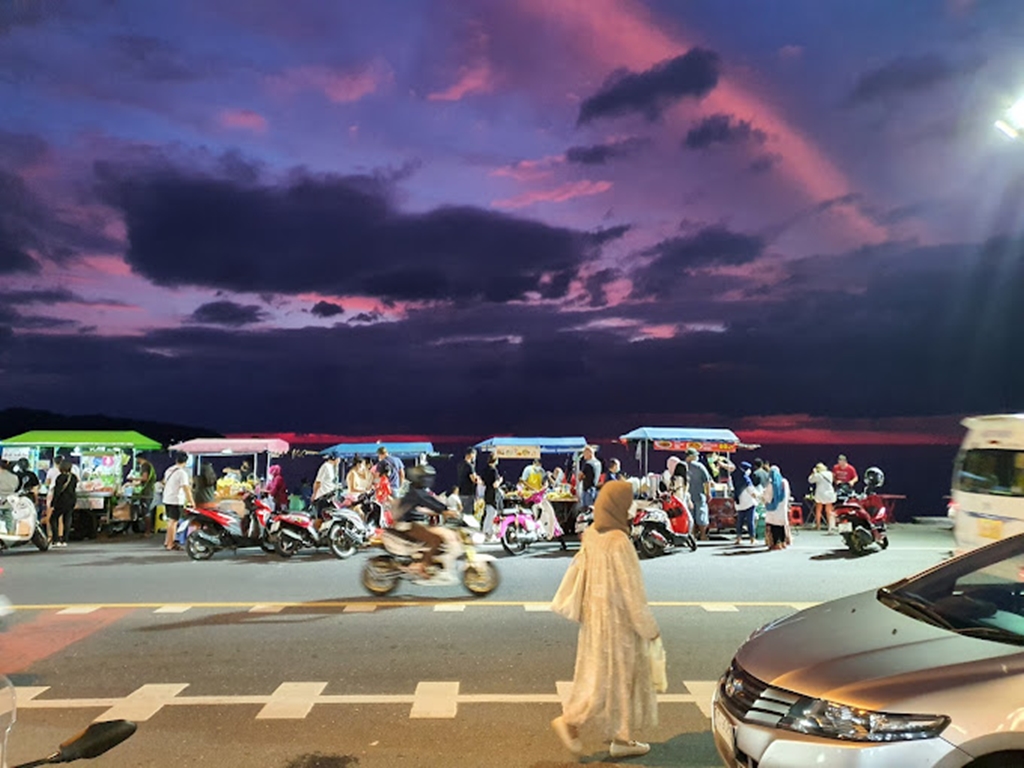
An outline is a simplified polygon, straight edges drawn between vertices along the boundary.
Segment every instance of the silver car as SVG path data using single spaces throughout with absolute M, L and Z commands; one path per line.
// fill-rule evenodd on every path
M 1024 533 L 971 552 L 884 588 L 826 603 L 773 622 L 754 632 L 738 652 L 715 690 L 712 712 L 712 728 L 718 751 L 727 766 L 748 768 L 857 767 L 1024 768 Z

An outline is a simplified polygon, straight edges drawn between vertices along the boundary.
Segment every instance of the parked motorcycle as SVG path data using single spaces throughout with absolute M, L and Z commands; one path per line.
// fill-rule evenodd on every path
M 849 550 L 855 554 L 863 554 L 871 545 L 876 545 L 883 550 L 889 546 L 886 530 L 886 509 L 884 501 L 877 492 L 884 482 L 884 475 L 881 469 L 871 466 L 864 472 L 864 492 L 860 494 L 851 494 L 834 508 L 838 530 Z
M 697 542 L 692 533 L 693 527 L 693 517 L 683 501 L 676 494 L 664 493 L 659 496 L 659 504 L 661 508 L 669 518 L 673 544 L 680 546 L 684 546 L 696 552 Z
M 544 501 L 542 493 L 538 493 L 526 500 L 527 506 L 513 506 L 499 510 L 496 522 L 498 529 L 498 536 L 505 551 L 512 555 L 519 555 L 526 551 L 530 544 L 542 541 L 549 541 L 563 537 L 563 532 L 553 509 L 549 507 L 546 516 L 542 509 Z M 547 523 L 541 522 L 547 517 Z
M 671 551 L 674 547 L 673 535 L 670 529 L 670 523 L 668 515 L 661 509 L 652 506 L 636 508 L 631 523 L 631 537 L 641 557 L 648 558 L 653 558 Z
M 41 551 L 48 551 L 50 544 L 46 532 L 39 520 L 34 500 L 29 497 L 12 494 L 0 501 L 0 551 L 29 543 L 33 544 Z
M 269 506 L 252 494 L 247 494 L 243 499 L 248 513 L 242 517 L 233 512 L 212 507 L 185 507 L 182 519 L 178 524 L 178 531 L 189 530 L 185 543 L 186 552 L 192 560 L 208 560 L 217 550 L 257 546 L 269 553 L 275 550 L 275 542 L 269 526 L 275 513 Z
M 452 568 L 459 570 L 459 574 L 445 572 L 443 566 L 431 565 L 428 578 L 424 580 L 417 568 L 426 550 L 422 542 L 410 538 L 397 529 L 391 528 L 385 530 L 382 536 L 383 553 L 370 558 L 365 563 L 361 577 L 362 585 L 374 595 L 387 595 L 394 591 L 401 580 L 409 580 L 424 586 L 445 586 L 460 582 L 473 595 L 482 596 L 492 593 L 499 586 L 500 578 L 492 555 L 478 554 L 474 546 L 472 532 L 478 528 L 476 521 L 466 514 L 460 521 L 449 522 L 445 525 L 454 535 L 450 540 L 446 539 L 444 555 L 453 563 Z
M 319 514 L 292 513 L 276 515 L 271 524 L 271 534 L 274 539 L 275 550 L 280 557 L 289 558 L 302 548 L 315 548 L 328 546 L 333 554 L 340 559 L 348 559 L 360 548 L 368 544 L 374 531 L 364 521 L 361 515 L 350 506 L 344 506 L 344 502 L 335 498 L 330 506 Z

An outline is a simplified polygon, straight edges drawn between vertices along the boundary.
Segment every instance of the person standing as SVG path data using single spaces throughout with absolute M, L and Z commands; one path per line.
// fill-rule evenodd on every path
M 475 515 L 475 503 L 478 483 L 480 485 L 480 479 L 475 470 L 476 451 L 472 448 L 467 448 L 464 453 L 464 461 L 458 466 L 457 483 L 457 492 L 464 515 Z
M 778 466 L 772 465 L 769 472 L 769 482 L 766 488 L 765 497 L 766 544 L 769 550 L 785 549 L 790 541 L 789 527 L 790 486 L 787 480 L 782 476 Z
M 321 465 L 314 481 L 312 493 L 312 502 L 318 517 L 329 506 L 332 496 L 339 487 L 337 469 L 341 458 L 336 455 L 329 455 Z
M 13 470 L 8 461 L 4 460 L 0 460 L 0 497 L 4 498 L 17 493 L 21 484 L 21 479 Z
M 751 475 L 752 465 L 744 460 L 740 465 L 740 471 L 737 479 L 734 483 L 737 515 L 735 544 L 740 544 L 744 528 L 748 530 L 750 544 L 754 545 L 756 538 L 756 531 L 755 512 L 761 493 L 761 489 L 754 485 Z
M 857 472 L 854 466 L 848 462 L 846 455 L 840 454 L 832 470 L 834 486 L 837 488 L 842 485 L 847 485 L 852 489 L 859 480 Z
M 578 755 L 584 750 L 579 737 L 581 727 L 592 722 L 610 742 L 610 756 L 616 758 L 645 755 L 650 745 L 633 740 L 637 731 L 657 725 L 657 706 L 649 655 L 650 643 L 660 638 L 660 629 L 650 610 L 637 555 L 629 535 L 629 514 L 633 499 L 632 486 L 626 481 L 610 481 L 603 486 L 594 504 L 594 523 L 583 533 L 578 558 L 562 583 L 552 604 L 571 606 L 562 614 L 580 623 L 572 688 L 560 715 L 550 723 L 567 750 Z
M 709 504 L 711 476 L 707 469 L 700 461 L 698 450 L 689 447 L 686 452 L 689 491 L 692 511 L 697 531 L 697 539 L 706 540 L 708 535 L 709 521 Z
M 355 495 L 359 495 L 372 489 L 373 481 L 371 462 L 370 458 L 364 458 L 356 457 L 352 467 L 346 475 L 346 485 L 348 493 Z
M 205 462 L 201 467 L 199 472 L 194 480 L 194 498 L 197 506 L 208 507 L 214 504 L 216 494 L 217 476 L 211 463 Z
M 404 464 L 397 458 L 389 454 L 388 450 L 384 445 L 377 448 L 377 472 L 382 475 L 386 475 L 391 491 L 391 495 L 396 496 L 401 493 L 401 489 L 405 479 L 405 471 Z
M 607 473 L 605 478 L 605 482 L 625 479 L 624 474 L 621 469 L 621 465 L 619 459 L 613 458 L 609 460 Z
M 54 545 L 58 547 L 66 547 L 70 532 L 73 512 L 76 504 L 77 477 L 71 471 L 72 464 L 66 460 L 59 465 L 58 474 L 50 490 L 47 502 L 48 509 L 52 510 L 49 516 L 56 515 L 57 525 L 56 539 Z
M 172 458 L 174 462 L 164 474 L 162 499 L 165 509 L 165 515 L 167 523 L 164 546 L 166 550 L 181 549 L 175 541 L 177 530 L 177 523 L 181 518 L 184 506 L 195 506 L 191 485 L 191 477 L 187 468 L 188 456 L 182 452 L 175 452 Z
M 482 533 L 487 541 L 494 540 L 494 518 L 498 515 L 499 505 L 498 497 L 502 480 L 498 470 L 499 459 L 497 455 L 492 453 L 489 458 L 487 464 L 479 475 L 484 486 L 484 510 L 481 522 Z
M 272 498 L 274 502 L 274 510 L 280 512 L 287 511 L 288 507 L 288 494 L 287 485 L 283 477 L 280 465 L 273 464 L 268 469 L 269 480 L 264 490 L 266 494 Z
M 833 506 L 837 498 L 833 482 L 833 473 L 829 471 L 824 463 L 820 462 L 814 467 L 808 479 L 813 489 L 815 508 L 815 530 L 820 530 L 821 516 L 823 509 L 826 515 L 828 533 L 835 533 L 835 524 Z
M 583 450 L 578 482 L 578 486 L 580 490 L 580 505 L 585 509 L 594 504 L 598 494 L 598 483 L 601 473 L 601 463 L 595 456 L 595 448 L 588 444 Z
M 154 496 L 157 477 L 155 469 L 150 461 L 140 456 L 137 463 L 137 476 L 134 482 L 136 487 L 134 494 L 138 510 L 138 515 L 144 520 L 144 537 L 152 535 L 154 522 L 152 513 Z
M 542 465 L 541 459 L 537 457 L 528 465 L 523 470 L 520 477 L 520 485 L 523 492 L 528 495 L 531 496 L 545 489 L 547 484 L 547 477 Z

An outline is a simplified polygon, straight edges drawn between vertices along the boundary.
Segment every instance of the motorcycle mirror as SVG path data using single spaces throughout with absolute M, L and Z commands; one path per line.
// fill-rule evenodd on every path
M 137 728 L 136 723 L 126 720 L 115 720 L 94 723 L 76 736 L 61 744 L 58 752 L 47 761 L 51 763 L 62 763 L 75 761 L 81 759 L 90 759 L 101 755 L 122 742 L 134 734 Z

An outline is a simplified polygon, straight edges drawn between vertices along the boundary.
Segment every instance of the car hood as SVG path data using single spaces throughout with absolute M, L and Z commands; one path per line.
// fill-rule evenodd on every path
M 1024 675 L 1024 650 L 1019 646 L 966 637 L 899 613 L 878 601 L 874 590 L 817 606 L 774 623 L 744 644 L 737 653 L 736 662 L 753 676 L 774 687 L 817 698 L 824 698 L 865 708 L 884 709 L 900 701 L 937 690 L 942 690 L 1010 675 Z

